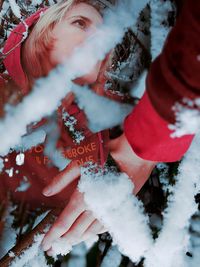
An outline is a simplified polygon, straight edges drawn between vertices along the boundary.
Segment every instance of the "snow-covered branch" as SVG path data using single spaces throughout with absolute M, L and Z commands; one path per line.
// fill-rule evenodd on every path
M 124 173 L 118 174 L 111 171 L 96 170 L 94 166 L 91 170 L 90 167 L 82 170 L 81 179 L 79 185 L 79 190 L 84 193 L 84 198 L 89 208 L 93 211 L 94 215 L 98 218 L 109 231 L 113 239 L 113 242 L 117 244 L 121 253 L 128 256 L 134 262 L 138 262 L 146 252 L 154 244 L 151 236 L 151 232 L 148 226 L 148 217 L 144 215 L 144 209 L 142 204 L 133 194 L 133 190 L 134 186 L 131 180 Z

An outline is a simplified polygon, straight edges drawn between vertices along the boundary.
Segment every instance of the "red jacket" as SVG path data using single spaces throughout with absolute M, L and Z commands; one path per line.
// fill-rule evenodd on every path
M 16 163 L 16 157 L 18 153 L 14 152 L 11 153 L 4 158 L 4 169 L 0 176 L 0 196 L 1 201 L 9 191 L 11 194 L 11 198 L 16 202 L 27 202 L 32 208 L 44 206 L 46 208 L 60 207 L 66 203 L 70 197 L 77 183 L 75 182 L 68 186 L 64 191 L 53 197 L 46 197 L 42 195 L 43 188 L 59 173 L 59 169 L 53 165 L 49 166 L 49 158 L 43 154 L 46 139 L 45 143 L 32 148 L 25 152 L 25 160 L 23 165 L 19 166 Z M 70 107 L 66 106 L 65 100 L 63 100 L 61 105 L 57 111 L 58 120 L 58 124 L 60 128 L 60 136 L 57 143 L 57 148 L 61 149 L 64 157 L 71 159 L 78 160 L 79 165 L 84 163 L 82 162 L 93 161 L 100 164 L 103 164 L 107 158 L 108 152 L 105 145 L 108 138 L 108 131 L 104 131 L 96 134 L 93 134 L 87 127 L 87 120 L 84 112 L 79 109 L 77 105 L 73 103 Z M 4 47 L 3 53 L 8 53 L 4 62 L 4 64 L 9 74 L 19 87 L 24 95 L 29 93 L 21 63 L 21 44 L 22 34 L 25 30 L 24 24 L 20 23 L 10 35 Z M 62 117 L 62 108 L 77 120 L 77 123 L 74 128 L 83 134 L 86 138 L 78 144 L 75 144 L 68 130 Z M 37 21 L 42 11 L 46 11 L 46 8 L 38 11 L 27 19 L 25 20 L 27 25 L 30 26 Z M 27 182 L 31 185 L 26 191 L 19 191 L 19 186 L 23 181 Z M 33 128 L 35 128 L 45 124 L 48 121 L 44 119 Z M 12 172 L 13 167 L 13 174 L 10 178 L 8 174 L 9 169 Z M 0 78 L 0 85 L 4 81 Z M 13 46 L 16 49 L 12 50 Z
M 180 160 L 190 146 L 194 135 L 186 135 L 180 138 L 170 138 L 172 131 L 168 129 L 168 124 L 174 122 L 174 114 L 171 108 L 175 102 L 180 101 L 185 97 L 193 99 L 200 96 L 200 61 L 197 59 L 200 54 L 200 1 L 196 0 L 186 0 L 184 5 L 178 18 L 175 26 L 170 33 L 167 39 L 161 55 L 151 64 L 146 83 L 146 91 L 139 103 L 130 115 L 126 119 L 124 124 L 125 134 L 135 153 L 141 158 L 154 161 L 169 162 Z

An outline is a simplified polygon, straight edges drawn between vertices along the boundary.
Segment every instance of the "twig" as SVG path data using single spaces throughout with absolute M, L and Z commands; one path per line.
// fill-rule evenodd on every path
M 22 255 L 23 251 L 30 247 L 33 244 L 34 240 L 34 236 L 38 234 L 44 234 L 45 232 L 46 227 L 52 224 L 53 223 L 60 212 L 60 209 L 55 209 L 48 213 L 48 215 L 31 231 L 19 242 L 0 260 L 0 266 L 3 267 L 7 267 L 16 259 L 14 258 Z M 15 256 L 16 257 L 11 257 L 9 255 L 10 252 L 14 253 Z

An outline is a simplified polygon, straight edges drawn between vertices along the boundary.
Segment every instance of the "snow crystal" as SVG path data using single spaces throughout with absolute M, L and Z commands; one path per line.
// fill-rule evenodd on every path
M 7 169 L 4 171 L 7 173 L 9 177 L 13 177 L 14 168 L 12 167 L 13 168 Z
M 24 176 L 22 181 L 20 181 L 20 185 L 16 188 L 15 192 L 25 192 L 30 186 L 30 182 L 29 182 L 27 177 L 25 176 Z
M 19 166 L 23 165 L 24 163 L 25 156 L 24 153 L 21 153 L 17 155 L 16 158 L 16 164 Z
M 75 117 L 71 116 L 63 109 L 62 114 L 62 118 L 64 122 L 65 127 L 66 126 L 73 136 L 73 141 L 77 143 L 78 144 L 80 144 L 85 138 L 85 137 L 82 132 L 79 131 L 75 129 L 75 125 L 77 125 L 77 119 Z
M 200 211 L 197 211 L 192 218 L 191 222 L 190 231 L 191 235 L 190 236 L 190 244 L 191 246 L 190 251 L 192 251 L 192 258 L 188 258 L 188 256 L 186 260 L 187 264 L 187 267 L 195 267 L 199 266 L 200 258 L 200 252 L 199 254 L 200 248 Z
M 15 256 L 14 252 L 10 251 L 9 250 L 9 255 L 8 253 L 9 257 L 15 257 Z
M 174 190 L 174 186 L 169 184 L 169 179 L 168 174 L 169 176 L 168 170 L 169 172 L 169 166 L 165 163 L 160 163 L 156 165 L 156 167 L 160 172 L 159 176 L 159 180 L 162 185 L 162 188 L 164 192 L 168 194 L 172 194 Z

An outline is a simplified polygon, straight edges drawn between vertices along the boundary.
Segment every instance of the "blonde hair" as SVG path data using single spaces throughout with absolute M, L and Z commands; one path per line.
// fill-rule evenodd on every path
M 36 24 L 31 26 L 29 36 L 22 46 L 22 51 L 21 55 L 22 59 L 22 66 L 27 79 L 27 86 L 30 90 L 32 86 L 35 79 L 48 74 L 49 70 L 54 67 L 49 59 L 49 54 L 53 47 L 54 41 L 52 34 L 53 29 L 56 24 L 62 21 L 67 11 L 75 4 L 81 1 L 73 0 L 67 0 L 58 3 L 50 7 L 46 10 L 44 12 L 36 23 Z

